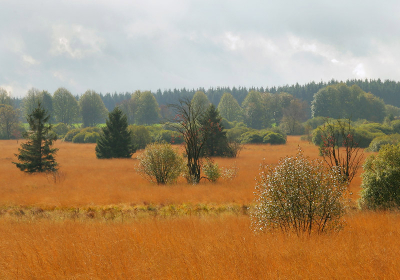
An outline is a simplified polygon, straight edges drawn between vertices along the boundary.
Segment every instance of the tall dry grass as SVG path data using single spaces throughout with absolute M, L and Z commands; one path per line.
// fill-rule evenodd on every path
M 134 223 L 93 223 L 44 221 L 29 223 L 21 223 L 4 219 L 0 220 L 0 279 L 231 279 L 400 279 L 400 241 L 400 217 L 398 213 L 367 213 L 353 213 L 349 217 L 346 229 L 338 233 L 300 238 L 278 234 L 266 234 L 256 235 L 251 231 L 249 218 L 245 216 L 228 216 L 216 218 L 203 218 L 191 217 L 159 220 L 149 219 Z
M 296 154 L 298 145 L 303 149 L 305 154 L 313 158 L 318 157 L 318 148 L 308 142 L 300 141 L 299 137 L 289 135 L 287 144 L 275 146 L 265 145 L 246 145 L 237 159 L 218 158 L 214 160 L 222 167 L 228 167 L 236 164 L 239 169 L 238 177 L 232 181 L 220 181 L 215 184 L 208 182 L 203 182 L 195 186 L 187 185 L 183 179 L 175 185 L 159 186 L 150 183 L 143 179 L 135 170 L 137 163 L 136 157 L 140 152 L 134 154 L 132 159 L 123 159 L 99 160 L 95 158 L 94 144 L 75 144 L 57 141 L 55 145 L 59 150 L 56 158 L 60 166 L 60 175 L 58 183 L 54 183 L 53 178 L 47 175 L 28 175 L 18 170 L 11 162 L 16 160 L 14 154 L 18 152 L 19 145 L 15 140 L 5 141 L 0 141 L 0 205 L 35 205 L 60 207 L 94 205 L 105 205 L 125 203 L 144 204 L 215 203 L 233 203 L 248 204 L 253 201 L 254 181 L 259 172 L 259 165 L 264 158 L 266 163 L 276 163 L 283 156 Z M 360 179 L 357 175 L 351 186 L 355 199 L 359 190 Z

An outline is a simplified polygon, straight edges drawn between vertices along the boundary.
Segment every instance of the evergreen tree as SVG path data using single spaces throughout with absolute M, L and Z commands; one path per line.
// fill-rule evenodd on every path
M 128 130 L 128 124 L 126 115 L 117 107 L 110 113 L 109 112 L 109 117 L 106 121 L 106 127 L 102 128 L 103 133 L 98 141 L 95 149 L 97 158 L 130 158 L 136 149 L 132 144 L 131 134 Z
M 21 170 L 29 173 L 42 172 L 57 171 L 57 163 L 55 160 L 54 155 L 58 149 L 50 147 L 57 138 L 56 134 L 51 132 L 52 126 L 48 124 L 50 117 L 47 112 L 42 106 L 40 102 L 39 102 L 36 109 L 34 109 L 32 113 L 29 114 L 27 120 L 31 130 L 23 136 L 29 141 L 20 145 L 23 148 L 19 148 L 19 154 L 16 154 L 20 163 L 12 162 Z
M 207 134 L 206 140 L 203 146 L 202 152 L 202 156 L 210 157 L 213 156 L 227 156 L 229 149 L 229 144 L 227 139 L 226 132 L 221 122 L 222 120 L 220 115 L 218 111 L 212 103 L 208 108 L 203 117 L 201 121 L 202 128 Z

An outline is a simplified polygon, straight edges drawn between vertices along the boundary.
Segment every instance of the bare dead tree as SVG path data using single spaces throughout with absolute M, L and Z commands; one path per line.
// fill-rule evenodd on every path
M 342 178 L 350 183 L 356 174 L 361 164 L 363 152 L 354 138 L 354 130 L 351 129 L 351 122 L 349 118 L 347 121 L 338 120 L 334 123 L 328 120 L 320 130 L 322 141 L 320 147 L 320 152 L 326 164 L 331 168 L 336 167 L 340 167 Z

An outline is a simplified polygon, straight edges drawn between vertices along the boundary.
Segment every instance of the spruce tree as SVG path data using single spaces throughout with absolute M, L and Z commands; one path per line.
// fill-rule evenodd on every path
M 202 156 L 210 157 L 217 156 L 229 156 L 229 144 L 227 139 L 226 132 L 221 122 L 222 119 L 218 111 L 212 103 L 208 108 L 203 117 L 201 121 L 202 128 L 207 132 L 207 137 L 202 150 Z
M 21 170 L 29 173 L 40 172 L 52 172 L 57 171 L 57 163 L 55 160 L 54 156 L 58 149 L 56 148 L 51 148 L 53 141 L 57 140 L 57 135 L 51 131 L 52 127 L 49 123 L 50 116 L 42 106 L 39 101 L 37 106 L 28 116 L 27 120 L 30 127 L 29 133 L 25 133 L 24 138 L 28 140 L 26 143 L 22 143 L 19 149 L 19 154 L 15 154 L 20 162 L 12 162 Z
M 132 143 L 131 135 L 128 129 L 128 124 L 126 115 L 117 107 L 110 113 L 109 112 L 109 117 L 106 121 L 106 126 L 102 128 L 103 133 L 102 134 L 97 142 L 97 145 L 95 149 L 97 158 L 130 158 L 136 150 Z

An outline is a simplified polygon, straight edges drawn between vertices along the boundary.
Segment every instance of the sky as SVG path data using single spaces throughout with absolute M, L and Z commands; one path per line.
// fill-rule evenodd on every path
M 298 83 L 353 79 L 383 79 L 400 81 L 400 1 L 337 0 L 333 1 L 317 0 L 249 0 L 245 1 L 227 0 L 169 0 L 124 1 L 112 0 L 0 0 L 0 85 L 15 97 L 22 97 L 32 87 L 52 93 L 59 87 L 65 87 L 75 95 L 82 94 L 89 89 L 104 93 L 165 89 L 228 86 L 267 87 Z

